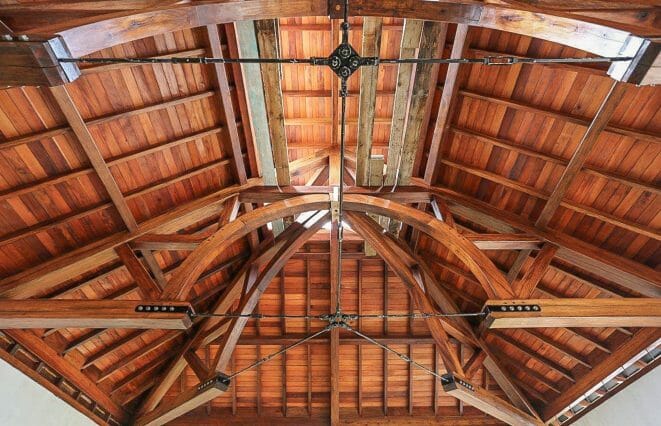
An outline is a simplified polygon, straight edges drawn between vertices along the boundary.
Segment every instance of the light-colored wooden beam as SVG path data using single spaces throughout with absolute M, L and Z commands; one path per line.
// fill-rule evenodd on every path
M 378 79 L 379 67 L 363 67 L 360 71 L 360 94 L 358 118 L 358 137 L 356 151 L 356 185 L 366 185 L 370 176 L 370 164 L 372 141 L 376 103 L 376 92 Z M 363 23 L 361 57 L 378 57 L 380 50 L 383 18 L 371 17 L 365 17 Z
M 148 234 L 135 240 L 131 244 L 131 246 L 137 249 L 157 250 L 180 251 L 190 251 L 195 249 L 203 241 L 208 237 L 208 235 L 184 234 Z
M 58 328 L 127 328 L 150 329 L 188 329 L 192 323 L 191 317 L 192 309 L 189 303 L 181 302 L 155 301 L 83 300 L 56 300 L 48 299 L 12 300 L 0 299 L 0 329 Z
M 444 375 L 441 381 L 444 389 L 446 393 L 510 425 L 523 426 L 535 425 L 540 426 L 545 425 L 542 421 L 533 417 L 526 413 L 512 406 L 476 384 L 465 378 L 456 374 Z
M 227 390 L 230 385 L 230 381 L 226 377 L 218 375 L 211 378 L 205 382 L 182 393 L 178 396 L 169 404 L 163 404 L 153 411 L 137 418 L 134 424 L 137 426 L 158 426 L 163 425 L 221 395 Z
M 264 90 L 264 96 L 275 171 L 278 185 L 290 185 L 289 161 L 287 146 L 287 141 L 284 122 L 284 114 L 281 83 L 281 66 L 277 64 L 261 63 L 260 67 Z M 259 20 L 254 22 L 260 58 L 279 58 L 279 43 L 278 24 L 276 20 Z
M 409 107 L 411 100 L 414 77 L 415 64 L 399 64 L 394 99 L 391 129 L 388 146 L 388 156 L 387 171 L 384 183 L 387 185 L 393 185 L 396 179 L 400 161 L 400 157 L 403 145 L 409 114 Z M 423 25 L 423 21 L 407 19 L 404 23 L 399 57 L 405 59 L 415 58 L 420 42 Z
M 426 131 L 425 123 L 429 118 L 429 113 L 436 84 L 438 64 L 417 64 L 411 97 L 408 119 L 399 161 L 399 165 L 397 183 L 407 185 L 412 174 L 418 150 L 425 138 L 420 136 Z M 445 43 L 445 39 L 447 32 L 447 24 L 438 22 L 426 21 L 423 26 L 418 57 L 424 58 L 441 56 Z
M 423 179 L 430 184 L 434 182 L 439 172 L 438 161 L 442 156 L 444 145 L 448 136 L 448 129 L 452 115 L 457 96 L 459 71 L 460 64 L 448 64 L 447 71 L 441 97 L 428 157 Z M 470 42 L 468 36 L 470 25 L 462 24 L 458 24 L 451 53 L 451 58 L 460 58 L 464 57 Z
M 520 234 L 464 234 L 464 237 L 475 244 L 479 248 L 482 250 L 509 250 L 532 249 L 538 249 L 543 241 L 538 237 L 532 235 Z
M 332 186 L 314 186 L 286 186 L 282 187 L 272 186 L 258 186 L 242 192 L 239 196 L 240 201 L 246 203 L 270 203 L 306 194 L 330 194 L 334 191 Z M 405 204 L 422 203 L 426 203 L 430 201 L 430 196 L 429 192 L 414 186 L 384 186 L 376 185 L 363 187 L 349 186 L 345 186 L 344 190 L 345 194 L 366 194 L 394 201 Z M 373 168 L 378 175 L 378 164 L 383 162 L 377 156 L 374 160 L 375 167 Z
M 531 299 L 509 300 L 488 300 L 483 308 L 489 311 L 484 321 L 484 326 L 491 329 L 500 328 L 590 327 L 661 327 L 661 299 L 653 298 L 626 298 L 616 299 L 601 298 L 597 299 Z

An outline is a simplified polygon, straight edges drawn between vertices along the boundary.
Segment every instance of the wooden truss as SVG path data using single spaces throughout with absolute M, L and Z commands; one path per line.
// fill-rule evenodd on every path
M 359 147 L 354 158 L 356 186 L 346 188 L 346 220 L 401 278 L 420 312 L 459 313 L 451 294 L 420 255 L 399 237 L 390 235 L 366 213 L 408 225 L 416 237 L 425 234 L 444 246 L 467 266 L 467 274 L 488 297 L 488 314 L 481 329 L 463 319 L 427 318 L 431 341 L 438 347 L 449 375 L 442 384 L 448 394 L 510 424 L 541 424 L 636 352 L 659 336 L 660 306 L 661 285 L 657 271 L 545 228 L 551 215 L 561 204 L 565 192 L 601 131 L 630 135 L 630 131 L 607 123 L 623 93 L 622 84 L 616 82 L 593 121 L 564 117 L 588 128 L 578 150 L 569 163 L 560 160 L 567 170 L 551 195 L 520 188 L 546 201 L 542 220 L 534 224 L 434 184 L 439 167 L 453 167 L 512 187 L 512 182 L 441 158 L 446 135 L 465 131 L 448 125 L 456 96 L 482 96 L 458 88 L 459 65 L 449 67 L 423 179 L 412 178 L 419 133 L 429 112 L 428 97 L 434 66 L 399 69 L 397 97 L 410 103 L 415 114 L 404 133 L 405 102 L 395 114 L 402 118 L 397 134 L 408 134 L 407 139 L 391 140 L 391 151 L 402 152 L 406 171 L 387 166 L 385 187 L 366 187 L 370 164 L 384 165 L 370 155 L 371 125 L 374 121 L 375 78 L 367 73 L 361 81 Z M 136 425 L 161 425 L 225 393 L 231 383 L 223 376 L 246 322 L 245 318 L 192 320 L 191 290 L 207 274 L 210 262 L 233 243 L 247 236 L 252 254 L 211 303 L 210 313 L 227 314 L 238 301 L 240 313 L 251 314 L 271 280 L 306 241 L 332 217 L 325 212 L 334 209 L 333 188 L 339 184 L 336 149 L 289 162 L 278 73 L 266 65 L 261 74 L 264 79 L 269 139 L 254 142 L 272 162 L 274 174 L 248 180 L 225 66 L 215 65 L 214 75 L 230 143 L 230 161 L 237 184 L 138 224 L 98 150 L 89 129 L 105 120 L 85 123 L 64 86 L 50 89 L 67 122 L 66 128 L 32 136 L 32 140 L 70 132 L 79 141 L 91 165 L 85 172 L 96 172 L 127 230 L 0 280 L 0 328 L 88 327 L 191 330 L 138 408 Z M 79 69 L 61 68 L 55 56 L 83 56 L 120 43 L 188 27 L 205 27 L 214 57 L 222 56 L 218 23 L 261 18 L 254 43 L 264 58 L 277 56 L 274 21 L 279 16 L 327 16 L 329 2 L 316 0 L 290 2 L 255 0 L 246 7 L 241 2 L 171 6 L 130 15 L 122 13 L 83 22 L 72 28 L 46 27 L 43 38 L 0 45 L 0 52 L 38 50 L 43 61 L 37 65 L 18 54 L 4 84 L 39 84 L 55 86 L 77 79 Z M 482 5 L 352 0 L 351 14 L 367 16 L 394 16 L 407 18 L 401 56 L 406 56 L 419 47 L 431 53 L 442 48 L 448 24 L 428 22 L 426 32 L 438 36 L 420 40 L 422 26 L 414 24 L 415 19 L 430 19 L 459 24 L 451 54 L 458 58 L 468 49 L 469 27 L 475 25 L 539 37 L 574 46 L 597 55 L 615 56 L 633 45 L 649 42 L 620 30 L 567 18 Z M 651 327 L 634 334 L 630 342 L 597 363 L 560 348 L 592 370 L 578 379 L 564 371 L 574 385 L 538 414 L 505 367 L 507 361 L 490 347 L 488 338 L 491 328 L 588 327 L 616 327 L 631 334 L 625 327 Z M 601 277 L 616 279 L 621 285 L 651 299 L 531 299 L 554 258 Z M 116 261 L 130 272 L 143 301 L 10 300 L 32 298 L 81 274 Z M 122 422 L 130 417 L 100 387 L 44 346 L 36 335 L 22 330 L 9 330 L 7 334 L 94 398 Z M 515 267 L 509 281 L 481 250 L 522 250 L 519 267 L 534 250 L 539 252 L 521 279 Z M 331 423 L 339 422 L 339 332 L 331 333 Z M 608 72 L 619 81 L 657 82 L 658 70 L 639 60 L 628 68 L 614 67 Z M 172 271 L 160 271 L 151 250 L 187 250 L 191 255 Z M 163 397 L 189 364 L 201 383 L 164 403 Z M 504 401 L 471 381 L 469 377 L 483 364 L 509 398 Z M 365 51 L 377 51 L 382 21 L 368 17 L 363 42 Z M 454 213 L 495 232 L 478 234 L 465 233 L 451 218 Z M 222 346 L 209 369 L 194 352 L 214 341 Z M 218 217 L 218 224 L 197 234 L 179 234 L 180 229 L 210 217 Z M 283 221 L 289 225 L 278 235 L 258 241 L 258 230 Z M 473 351 L 469 362 L 462 364 L 450 342 L 452 337 Z M 315 170 L 308 187 L 289 186 L 291 175 Z M 496 146 L 513 148 L 513 143 L 480 135 L 472 135 Z M 652 236 L 655 232 L 621 220 L 614 224 Z M 214 95 L 207 92 L 168 102 L 173 105 Z M 434 216 L 404 204 L 431 205 Z M 328 174 L 331 186 L 318 186 L 322 174 Z M 292 218 L 313 211 L 312 218 L 296 221 Z M 584 28 L 581 37 L 564 28 Z M 184 335 L 176 331 L 156 343 Z M 533 107 L 510 102 L 509 107 L 525 109 Z M 183 143 L 192 137 L 167 142 L 170 146 Z M 21 145 L 26 140 L 13 140 L 2 145 Z M 224 130 L 220 126 L 204 133 L 215 134 Z M 339 259 L 331 257 L 331 272 Z M 331 256 L 338 241 L 331 239 Z M 511 24 L 525 19 L 530 25 Z M 640 131 L 635 137 L 651 138 Z M 107 378 L 113 369 L 100 374 Z

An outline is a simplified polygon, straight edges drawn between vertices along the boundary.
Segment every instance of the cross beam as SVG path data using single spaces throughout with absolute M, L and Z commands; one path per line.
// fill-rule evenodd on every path
M 485 327 L 490 329 L 503 328 L 533 328 L 556 327 L 661 327 L 661 299 L 655 298 L 624 298 L 620 299 L 533 299 L 511 300 L 488 300 L 483 307 L 488 314 L 483 323 Z
M 186 302 L 155 301 L 155 302 L 116 300 L 14 300 L 0 299 L 0 329 L 61 328 L 125 328 L 148 329 L 188 329 L 192 324 L 191 316 L 193 312 L 191 305 Z

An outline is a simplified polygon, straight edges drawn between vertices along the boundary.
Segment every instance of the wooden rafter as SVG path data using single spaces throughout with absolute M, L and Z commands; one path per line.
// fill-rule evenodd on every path
M 424 174 L 424 178 L 427 183 L 434 183 L 438 174 L 438 164 L 437 160 L 441 158 L 444 147 L 448 134 L 447 129 L 449 125 L 451 118 L 458 88 L 458 80 L 460 64 L 450 64 L 448 67 L 441 96 L 439 109 L 437 115 L 426 167 Z M 458 24 L 451 53 L 451 58 L 459 58 L 464 57 L 470 42 L 468 35 L 469 31 L 469 25 Z
M 416 68 L 412 91 L 407 123 L 400 155 L 397 180 L 398 184 L 407 185 L 412 174 L 416 156 L 421 145 L 420 141 L 424 139 L 421 135 L 426 131 L 426 123 L 429 119 L 432 94 L 435 89 L 438 70 L 438 64 L 418 64 Z M 423 26 L 418 57 L 425 58 L 442 56 L 447 30 L 447 24 L 438 22 L 426 21 Z
M 615 82 L 601 104 L 597 112 L 578 145 L 573 155 L 536 221 L 535 225 L 539 227 L 546 227 L 549 223 L 560 204 L 562 199 L 576 176 L 579 173 L 602 132 L 606 127 L 616 108 L 619 104 L 627 90 L 626 83 Z
M 48 366 L 56 371 L 63 377 L 94 400 L 110 413 L 119 421 L 126 421 L 130 415 L 105 392 L 83 373 L 63 357 L 56 353 L 51 347 L 47 345 L 35 334 L 28 330 L 6 330 L 2 331 L 21 345 L 29 350 Z
M 654 347 L 660 345 L 661 333 L 661 329 L 657 328 L 645 328 L 635 334 L 632 339 L 623 344 L 602 362 L 593 368 L 579 379 L 576 382 L 570 389 L 564 392 L 545 407 L 542 412 L 542 418 L 547 421 L 564 411 L 575 401 L 583 396 L 591 389 L 606 377 L 616 371 L 642 351 L 650 347 Z
M 114 248 L 131 241 L 136 238 L 151 232 L 159 232 L 164 233 L 176 231 L 218 213 L 222 207 L 225 200 L 240 192 L 241 188 L 247 188 L 259 183 L 259 179 L 252 179 L 244 187 L 234 186 L 222 189 L 141 223 L 137 230 L 133 232 L 121 232 L 77 249 L 0 281 L 1 295 L 8 298 L 27 298 L 32 296 L 37 292 L 65 281 L 84 272 L 98 267 L 113 261 L 117 258 Z
M 132 232 L 138 229 L 138 225 L 128 205 L 100 151 L 87 125 L 81 116 L 67 89 L 63 86 L 50 87 L 50 91 L 59 107 L 66 118 L 68 123 L 111 199 L 127 229 Z M 162 286 L 166 282 L 158 263 L 150 251 L 144 251 L 143 256 L 153 275 Z
M 550 230 L 544 230 L 537 227 L 518 216 L 498 209 L 485 202 L 480 201 L 446 188 L 434 187 L 433 191 L 453 202 L 450 206 L 451 211 L 456 215 L 461 216 L 490 229 L 508 233 L 518 230 L 537 236 L 559 247 L 555 257 L 588 272 L 615 282 L 628 289 L 649 297 L 661 297 L 661 274 L 643 265 L 581 241 L 573 237 Z

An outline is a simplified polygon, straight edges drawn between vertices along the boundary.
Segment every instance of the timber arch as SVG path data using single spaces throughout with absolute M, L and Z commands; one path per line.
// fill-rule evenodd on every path
M 645 40 L 626 31 L 612 27 L 565 17 L 497 6 L 468 3 L 444 3 L 419 0 L 393 1 L 351 0 L 349 10 L 349 16 L 371 16 L 394 17 L 446 22 L 500 30 L 545 40 L 573 47 L 600 56 L 634 55 Z M 40 34 L 54 34 L 60 36 L 73 57 L 84 56 L 103 49 L 142 38 L 182 29 L 247 20 L 268 19 L 292 17 L 325 16 L 329 15 L 329 2 L 325 0 L 250 0 L 245 2 L 215 3 L 171 6 L 129 14 L 123 12 L 107 15 L 102 19 L 95 18 L 78 20 L 65 27 L 56 25 L 37 29 Z M 621 77 L 627 66 L 612 66 L 610 73 L 615 78 Z
M 471 271 L 490 297 L 512 298 L 513 295 L 504 277 L 488 257 L 471 242 L 445 223 L 419 210 L 395 202 L 361 194 L 346 194 L 344 201 L 344 208 L 349 211 L 373 213 L 389 217 L 403 222 L 427 234 L 444 246 L 460 259 Z M 185 299 L 191 287 L 213 259 L 235 241 L 269 222 L 282 218 L 310 211 L 327 210 L 331 208 L 330 195 L 316 194 L 296 197 L 271 204 L 248 213 L 227 224 L 206 240 L 186 259 L 171 280 L 162 297 L 169 299 Z

